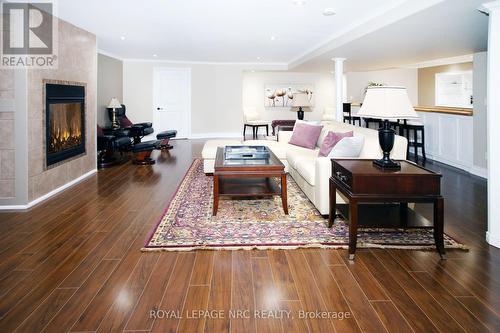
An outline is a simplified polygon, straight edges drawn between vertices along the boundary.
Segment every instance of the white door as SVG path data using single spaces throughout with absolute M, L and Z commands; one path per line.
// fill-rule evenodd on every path
M 177 130 L 177 138 L 188 138 L 191 133 L 191 73 L 190 69 L 180 68 L 156 68 L 154 74 L 154 94 L 153 99 L 154 105 L 153 116 L 153 124 L 156 132 L 171 129 Z

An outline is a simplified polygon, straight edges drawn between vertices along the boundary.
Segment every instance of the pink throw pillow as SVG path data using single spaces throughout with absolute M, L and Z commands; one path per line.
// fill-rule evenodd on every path
M 301 123 L 296 123 L 293 132 L 292 136 L 289 142 L 291 144 L 302 147 L 310 149 L 314 149 L 317 141 L 320 135 L 323 126 L 318 126 Z
M 353 131 L 348 132 L 344 133 L 337 133 L 329 131 L 324 140 L 320 148 L 319 156 L 328 156 L 331 151 L 338 142 L 342 139 L 346 137 L 353 137 Z

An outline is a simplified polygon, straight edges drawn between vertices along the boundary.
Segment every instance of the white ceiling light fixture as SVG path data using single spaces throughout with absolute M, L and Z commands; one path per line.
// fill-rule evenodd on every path
M 336 14 L 335 10 L 332 8 L 325 8 L 323 12 L 323 15 L 326 16 L 332 16 Z
M 126 39 L 126 37 L 124 36 L 120 36 L 120 38 L 122 41 Z
M 153 57 L 157 57 L 157 54 L 153 54 Z
M 306 1 L 304 0 L 294 0 L 292 1 L 294 5 L 300 6 L 305 5 Z
M 259 56 L 255 59 L 259 60 L 263 59 Z
M 272 41 L 276 40 L 276 36 L 270 36 L 270 40 Z

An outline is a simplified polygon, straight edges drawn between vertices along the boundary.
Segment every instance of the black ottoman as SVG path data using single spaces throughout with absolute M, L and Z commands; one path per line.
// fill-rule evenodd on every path
M 141 165 L 151 165 L 156 162 L 150 157 L 152 151 L 160 146 L 161 141 L 157 140 L 150 140 L 152 141 L 147 141 L 135 144 L 132 148 L 132 152 L 134 153 L 134 159 L 133 163 Z
M 158 140 L 161 140 L 160 146 L 160 149 L 171 149 L 174 147 L 169 144 L 169 140 L 172 138 L 176 137 L 177 131 L 175 130 L 168 130 L 158 133 L 157 136 L 156 136 Z

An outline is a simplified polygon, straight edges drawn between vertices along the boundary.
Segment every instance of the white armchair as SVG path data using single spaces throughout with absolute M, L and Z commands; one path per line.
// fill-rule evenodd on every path
M 246 130 L 247 126 L 252 128 L 253 135 L 253 139 L 257 139 L 257 136 L 259 127 L 265 127 L 266 129 L 266 134 L 268 137 L 269 133 L 269 121 L 267 121 L 259 119 L 259 115 L 257 112 L 255 107 L 245 107 L 243 108 L 244 116 L 244 122 L 243 137 L 245 140 Z

